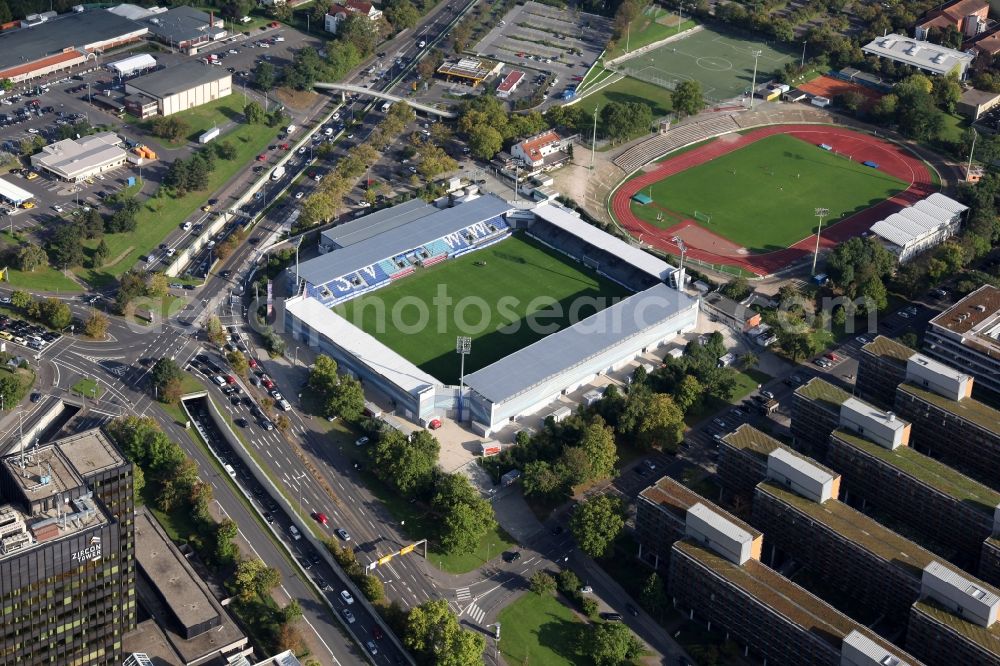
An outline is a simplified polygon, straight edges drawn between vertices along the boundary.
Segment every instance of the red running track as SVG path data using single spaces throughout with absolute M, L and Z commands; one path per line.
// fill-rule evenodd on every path
M 743 135 L 728 135 L 663 162 L 652 169 L 624 183 L 614 194 L 611 201 L 612 214 L 633 237 L 642 234 L 643 240 L 664 252 L 679 255 L 681 251 L 672 239 L 687 227 L 698 226 L 701 236 L 714 234 L 690 219 L 664 230 L 641 220 L 631 212 L 630 201 L 634 194 L 658 181 L 775 134 L 789 134 L 815 145 L 823 143 L 833 146 L 837 153 L 850 155 L 853 161 L 877 161 L 881 170 L 910 183 L 909 187 L 887 200 L 823 229 L 821 244 L 824 248 L 830 248 L 869 229 L 876 222 L 925 197 L 937 189 L 925 164 L 903 147 L 873 136 L 838 127 L 810 125 L 776 125 L 759 129 Z M 719 246 L 735 247 L 732 254 L 696 246 L 692 241 L 685 241 L 688 247 L 687 256 L 704 262 L 738 266 L 759 275 L 771 274 L 811 254 L 815 246 L 815 235 L 811 235 L 788 248 L 766 253 L 750 254 L 718 235 Z

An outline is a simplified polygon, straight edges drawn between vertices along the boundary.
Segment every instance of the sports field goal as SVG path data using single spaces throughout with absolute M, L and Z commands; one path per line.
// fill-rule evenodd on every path
M 695 210 L 694 212 L 694 216 L 696 220 L 704 222 L 710 225 L 711 221 L 711 216 L 712 215 Z

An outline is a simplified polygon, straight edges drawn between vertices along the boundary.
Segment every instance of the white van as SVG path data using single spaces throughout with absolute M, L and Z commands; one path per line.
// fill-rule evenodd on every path
M 224 465 L 224 468 L 227 473 L 231 477 L 235 479 L 236 477 L 236 472 L 232 465 L 228 463 Z
M 290 135 L 295 132 L 296 128 L 297 129 L 295 125 L 289 125 L 286 130 L 286 134 Z
M 297 541 L 301 539 L 301 533 L 295 525 L 289 525 L 289 532 L 293 539 Z

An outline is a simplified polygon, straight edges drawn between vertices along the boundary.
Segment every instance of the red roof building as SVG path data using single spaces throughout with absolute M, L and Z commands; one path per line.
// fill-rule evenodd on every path
M 964 38 L 975 36 L 984 30 L 989 10 L 988 0 L 958 0 L 958 1 L 942 9 L 931 12 L 928 19 L 916 26 L 915 37 L 919 40 L 926 40 L 931 29 L 935 29 L 939 31 L 952 27 L 960 32 Z
M 550 157 L 562 152 L 564 141 L 554 130 L 547 130 L 541 133 L 526 139 L 514 145 L 511 150 L 511 155 L 515 158 L 521 160 L 524 164 L 533 168 L 541 167 L 553 161 Z
M 523 71 L 514 70 L 509 73 L 499 85 L 497 89 L 497 96 L 501 98 L 506 98 L 514 91 L 524 78 L 525 75 Z
M 328 11 L 325 18 L 325 30 L 332 33 L 336 33 L 339 22 L 345 19 L 350 15 L 357 15 L 367 17 L 370 21 L 374 21 L 382 16 L 382 11 L 374 7 L 373 3 L 362 0 L 345 0 L 344 2 L 332 5 Z

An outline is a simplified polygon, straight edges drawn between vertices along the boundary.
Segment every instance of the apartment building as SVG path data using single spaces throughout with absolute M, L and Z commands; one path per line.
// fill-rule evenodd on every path
M 977 398 L 996 404 L 1000 403 L 1000 289 L 991 285 L 984 285 L 929 322 L 924 337 L 924 353 L 941 362 L 970 374 L 976 379 Z
M 718 515 L 752 536 L 752 543 L 759 543 L 761 534 L 750 526 L 717 506 L 702 496 L 669 477 L 663 477 L 653 485 L 643 490 L 638 496 L 635 520 L 635 534 L 639 544 L 639 557 L 657 569 L 668 564 L 674 542 L 689 537 L 698 540 L 705 530 L 702 523 L 713 515 Z
M 858 398 L 884 409 L 892 409 L 895 403 L 896 387 L 905 381 L 907 361 L 916 353 L 914 349 L 879 334 L 870 342 L 862 347 L 859 358 L 855 386 L 855 393 Z
M 814 378 L 807 383 L 797 388 L 793 393 L 791 430 L 795 449 L 820 462 L 825 460 L 830 433 L 839 426 L 841 406 L 845 401 L 852 397 L 850 393 L 819 378 Z

